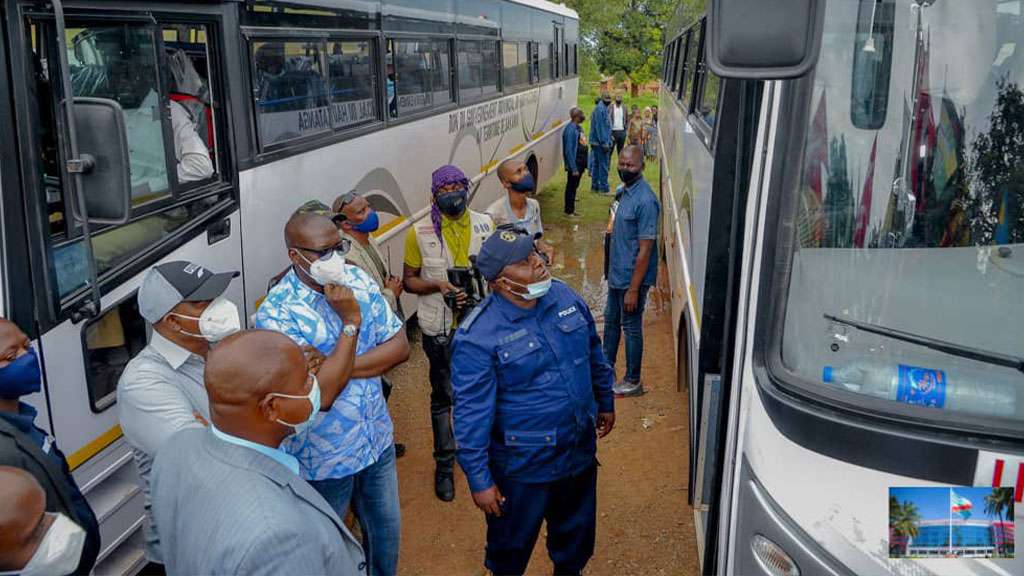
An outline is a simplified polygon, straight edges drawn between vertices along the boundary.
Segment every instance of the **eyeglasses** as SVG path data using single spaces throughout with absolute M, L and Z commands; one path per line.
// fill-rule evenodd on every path
M 351 241 L 346 238 L 342 238 L 338 243 L 330 247 L 322 249 L 316 249 L 299 246 L 292 246 L 292 248 L 317 254 L 318 259 L 325 260 L 329 258 L 335 252 L 343 256 L 349 252 L 351 245 Z

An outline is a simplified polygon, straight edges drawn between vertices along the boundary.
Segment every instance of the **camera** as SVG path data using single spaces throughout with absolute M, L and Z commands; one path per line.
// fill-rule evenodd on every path
M 450 292 L 444 296 L 445 303 L 455 314 L 456 325 L 461 323 L 462 319 L 485 297 L 485 285 L 481 274 L 475 265 L 475 256 L 470 256 L 471 266 L 467 267 L 452 267 L 447 269 L 448 282 L 467 295 L 467 299 L 460 305 L 457 301 L 457 292 Z

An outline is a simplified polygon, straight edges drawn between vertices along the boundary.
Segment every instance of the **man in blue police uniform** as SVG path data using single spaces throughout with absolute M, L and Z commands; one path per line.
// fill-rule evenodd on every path
M 614 426 L 613 372 L 605 359 L 591 314 L 580 296 L 560 281 L 553 281 L 529 234 L 503 227 L 485 241 L 475 263 L 493 291 L 465 319 L 454 337 L 451 376 L 455 400 L 453 416 L 458 460 L 466 475 L 475 504 L 485 512 L 488 527 L 485 566 L 496 575 L 524 573 L 543 521 L 547 520 L 547 546 L 557 574 L 580 574 L 592 555 L 595 541 L 596 483 L 596 438 L 606 436 Z

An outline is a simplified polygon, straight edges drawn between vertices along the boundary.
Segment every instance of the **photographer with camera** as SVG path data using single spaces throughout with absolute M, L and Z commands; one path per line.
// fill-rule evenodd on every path
M 452 391 L 450 379 L 450 363 L 449 341 L 460 316 L 472 307 L 471 281 L 458 286 L 449 280 L 449 269 L 453 269 L 450 277 L 461 282 L 474 275 L 466 269 L 471 267 L 470 256 L 478 253 L 483 242 L 494 230 L 493 222 L 489 216 L 468 209 L 469 195 L 469 180 L 459 168 L 446 164 L 432 173 L 430 218 L 422 220 L 410 228 L 405 244 L 403 283 L 405 291 L 418 295 L 417 314 L 424 350 L 429 362 L 429 377 L 431 385 L 431 416 L 434 441 L 435 477 L 435 493 L 440 500 L 448 502 L 454 499 L 453 469 L 455 458 L 455 442 L 451 423 Z M 476 294 L 476 299 L 482 298 L 483 294 Z

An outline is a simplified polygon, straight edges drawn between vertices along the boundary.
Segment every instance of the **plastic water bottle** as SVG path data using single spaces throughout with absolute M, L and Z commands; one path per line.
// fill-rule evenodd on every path
M 994 367 L 990 370 L 974 370 L 958 367 L 948 370 L 933 369 L 900 364 L 894 367 L 862 362 L 854 362 L 841 367 L 825 366 L 822 375 L 823 382 L 858 393 L 904 403 L 989 416 L 1010 417 L 1015 414 L 1017 389 L 1024 386 L 1024 375 L 1014 379 L 1014 375 L 1007 376 L 1004 370 Z

